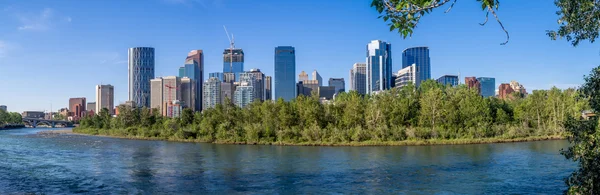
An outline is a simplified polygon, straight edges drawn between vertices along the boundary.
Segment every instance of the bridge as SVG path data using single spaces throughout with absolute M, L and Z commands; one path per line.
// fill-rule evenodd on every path
M 26 126 L 30 127 L 35 128 L 40 125 L 45 125 L 51 127 L 51 128 L 55 128 L 56 126 L 69 127 L 73 126 L 73 123 L 68 121 L 54 120 L 50 120 L 35 118 L 23 118 L 23 122 Z

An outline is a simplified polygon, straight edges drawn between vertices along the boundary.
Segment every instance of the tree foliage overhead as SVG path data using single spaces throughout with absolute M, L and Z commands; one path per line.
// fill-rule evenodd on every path
M 560 10 L 556 12 L 559 18 L 557 22 L 560 25 L 557 31 L 547 31 L 547 34 L 554 40 L 561 38 L 566 38 L 573 46 L 577 46 L 582 40 L 588 40 L 593 43 L 599 35 L 600 27 L 600 0 L 555 0 L 555 4 Z

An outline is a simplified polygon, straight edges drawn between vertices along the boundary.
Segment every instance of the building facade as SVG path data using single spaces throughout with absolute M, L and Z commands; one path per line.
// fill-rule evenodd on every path
M 371 94 L 377 91 L 381 91 L 385 90 L 390 89 L 391 85 L 392 69 L 392 61 L 391 44 L 378 40 L 373 40 L 367 45 L 366 70 L 366 93 Z
M 236 81 L 236 77 L 235 73 L 223 73 L 223 80 L 221 81 L 225 82 L 232 83 Z
M 241 81 L 240 86 L 236 87 L 236 89 L 234 95 L 234 99 L 235 105 L 236 105 L 241 108 L 245 107 L 254 101 L 255 97 L 254 96 L 254 87 L 247 82 L 242 82 Z
M 477 91 L 481 96 L 481 83 L 474 77 L 465 77 L 465 83 L 469 89 L 473 89 L 477 90 Z
M 315 70 L 312 73 L 312 79 L 318 81 L 319 86 L 322 86 L 323 84 L 322 78 L 319 73 Z
M 110 115 L 114 114 L 114 87 L 111 85 L 97 85 L 96 88 L 96 99 L 95 108 L 92 108 L 88 107 L 88 109 L 94 109 L 96 114 L 98 113 L 104 108 L 108 109 Z
M 223 53 L 223 73 L 234 73 L 235 75 L 236 81 L 238 81 L 239 75 L 239 73 L 243 72 L 244 68 L 244 53 L 242 49 L 238 48 L 233 48 L 235 49 L 225 49 Z
M 136 103 L 136 107 L 150 107 L 150 80 L 154 78 L 155 58 L 155 52 L 154 48 L 148 47 L 137 47 L 133 48 L 130 48 L 128 52 L 128 70 L 129 74 L 128 78 L 129 94 L 129 101 L 132 101 Z
M 417 66 L 414 64 L 410 66 L 408 66 L 398 71 L 396 75 L 395 86 L 397 88 L 401 88 L 410 84 L 414 84 L 416 88 L 416 81 L 419 80 L 419 76 L 417 73 Z
M 88 114 L 91 110 L 91 112 L 96 113 L 97 113 L 96 108 L 96 102 L 87 102 L 86 109 L 87 107 Z
M 335 87 L 335 93 L 338 93 L 345 92 L 345 83 L 344 78 L 330 78 L 328 82 L 328 86 L 332 86 Z
M 352 90 L 356 91 L 360 94 L 366 94 L 366 64 L 364 63 L 355 63 L 350 71 L 350 90 Z
M 296 67 L 295 48 L 290 46 L 279 46 L 275 48 L 274 63 L 274 72 L 275 70 L 274 80 L 275 100 L 281 98 L 286 101 L 289 101 L 296 97 L 296 83 L 295 79 L 296 73 L 295 74 Z
M 309 76 L 308 75 L 305 71 L 301 71 L 301 72 L 298 76 L 298 82 L 303 81 L 309 80 Z
M 457 75 L 444 75 L 437 79 L 436 80 L 437 82 L 445 86 L 449 86 L 448 85 L 453 87 L 458 85 L 459 79 Z
M 481 95 L 484 97 L 494 97 L 495 95 L 495 78 L 487 77 L 478 77 L 477 79 L 479 82 L 481 86 Z
M 185 67 L 185 72 L 183 76 L 180 76 L 181 78 L 186 77 L 190 78 L 195 84 L 191 87 L 194 87 L 193 91 L 194 95 L 194 103 L 193 101 L 194 106 L 188 108 L 192 108 L 195 111 L 202 111 L 202 83 L 204 80 L 204 57 L 203 50 L 191 50 L 186 58 L 186 62 L 184 66 Z M 189 64 L 193 64 L 196 68 L 190 68 L 186 67 Z M 191 102 L 183 102 L 183 104 L 189 106 Z M 242 54 L 243 56 L 243 51 Z
M 0 110 L 5 111 L 3 112 L 7 112 L 7 106 L 5 105 L 0 105 Z
M 413 48 L 408 48 L 403 51 L 402 56 L 402 69 L 412 65 L 416 65 L 417 75 L 415 82 L 416 87 L 420 86 L 420 83 L 426 80 L 431 79 L 431 67 L 428 47 L 411 47 Z
M 197 102 L 200 98 L 196 97 L 198 89 L 197 85 L 195 85 L 199 82 L 196 82 L 192 79 L 188 77 L 185 77 L 181 78 L 181 86 L 180 84 L 181 92 L 181 101 L 178 103 L 180 104 L 182 108 L 189 108 L 193 110 L 194 111 L 201 111 L 199 110 L 195 110 L 200 106 L 196 106 L 201 102 Z
M 313 92 L 318 94 L 319 90 L 319 84 L 317 80 L 305 80 L 307 81 L 302 81 L 297 83 L 297 95 L 300 96 L 300 95 L 307 96 L 307 97 L 311 96 Z
M 270 76 L 266 76 L 265 79 L 265 100 L 272 100 L 272 77 Z
M 521 96 L 521 97 L 525 97 L 527 94 L 527 92 L 524 86 L 519 83 L 520 82 L 515 81 L 511 81 L 510 84 L 510 85 L 514 92 L 519 92 Z
M 213 77 L 219 79 L 219 81 L 223 82 L 224 80 L 224 76 L 222 72 L 212 72 L 214 73 L 209 73 L 209 78 Z
M 503 83 L 499 86 L 498 97 L 498 98 L 503 99 L 511 98 L 511 94 L 515 92 L 511 86 L 511 85 L 507 83 Z
M 69 111 L 72 112 L 72 116 L 76 119 L 83 117 L 85 115 L 86 107 L 86 98 L 84 97 L 81 97 L 77 98 L 70 98 L 69 101 Z
M 247 73 L 255 75 L 254 76 L 254 83 L 253 85 L 255 93 L 254 97 L 259 100 L 263 101 L 267 98 L 265 98 L 266 94 L 265 85 L 265 77 L 264 73 L 261 72 L 260 69 L 252 69 Z
M 180 105 L 175 105 L 175 101 L 180 102 L 182 98 L 181 88 L 181 78 L 174 76 L 168 76 L 166 77 L 162 77 L 156 78 L 151 80 L 151 108 L 156 108 L 160 110 L 163 116 L 172 117 L 174 116 L 173 108 Z
M 234 99 L 234 96 L 233 96 L 236 89 L 236 85 L 235 85 L 231 82 L 222 82 L 221 85 L 221 94 L 220 92 L 221 100 L 221 104 L 225 105 L 223 104 L 233 103 Z
M 210 77 L 209 79 L 204 82 L 203 87 L 203 105 L 204 103 L 203 108 L 206 109 L 212 108 L 216 107 L 217 104 L 221 104 L 223 103 L 221 99 L 222 98 L 221 93 L 221 83 L 222 83 L 218 78 L 214 77 Z M 225 84 L 229 84 L 231 83 L 227 83 Z
M 318 92 L 317 92 L 320 98 L 323 98 L 327 100 L 332 100 L 334 96 L 337 92 L 336 91 L 336 87 L 334 86 L 318 86 Z

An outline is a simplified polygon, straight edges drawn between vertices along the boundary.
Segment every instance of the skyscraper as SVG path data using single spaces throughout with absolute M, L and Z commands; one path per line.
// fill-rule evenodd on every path
M 201 111 L 202 106 L 197 104 L 197 102 L 201 102 L 202 97 L 198 97 L 203 95 L 201 94 L 202 89 L 200 89 L 196 86 L 201 86 L 202 82 L 195 79 L 200 79 L 203 77 L 200 75 L 202 71 L 198 70 L 199 67 L 197 62 L 196 59 L 188 58 L 183 67 L 183 71 L 182 72 L 180 68 L 180 73 L 179 77 L 181 78 L 186 77 L 190 79 L 190 82 L 194 82 L 193 86 L 189 86 L 187 87 L 194 88 L 190 92 L 194 93 L 193 95 L 194 99 L 192 103 L 192 101 L 185 100 L 181 100 L 185 108 L 186 107 L 190 108 L 194 111 Z M 192 108 L 190 106 L 193 104 Z
M 367 45 L 366 70 L 366 94 L 372 94 L 373 92 L 385 90 L 391 88 L 392 67 L 391 44 L 385 42 L 380 40 L 373 40 Z
M 445 75 L 443 76 L 442 76 L 436 80 L 439 83 L 445 86 L 448 85 L 453 86 L 457 86 L 458 84 L 459 79 L 457 75 Z
M 150 80 L 154 78 L 155 57 L 155 52 L 154 48 L 148 47 L 136 47 L 134 48 L 130 48 L 128 52 L 128 68 L 129 74 L 128 78 L 129 82 L 129 101 L 134 101 L 137 107 L 150 107 Z
M 328 84 L 330 86 L 336 87 L 335 88 L 335 93 L 345 92 L 345 83 L 344 78 L 330 78 Z
M 270 76 L 266 76 L 265 79 L 265 100 L 272 100 L 272 77 Z
M 223 78 L 222 82 L 226 82 L 231 83 L 235 82 L 237 77 L 236 77 L 235 73 L 223 73 Z
M 298 75 L 298 82 L 303 81 L 309 80 L 308 74 L 304 71 L 300 71 L 302 72 Z
M 222 103 L 221 96 L 221 81 L 219 80 L 215 77 L 210 77 L 203 85 L 203 102 L 203 108 L 205 109 L 214 108 L 217 104 L 221 104 Z M 226 83 L 229 84 L 231 83 Z
M 221 89 L 220 93 L 221 99 L 221 104 L 225 105 L 223 104 L 233 103 L 234 99 L 234 95 L 233 97 L 236 88 L 234 84 L 231 82 L 221 82 Z
M 274 62 L 275 78 L 275 99 L 283 98 L 285 101 L 289 101 L 296 97 L 295 79 L 295 71 L 296 67 L 295 60 L 295 48 L 290 46 L 279 46 L 275 48 Z
M 417 77 L 418 78 L 415 82 L 415 85 L 418 87 L 422 81 L 426 80 L 431 79 L 431 67 L 428 47 L 411 47 L 413 48 L 408 48 L 403 51 L 402 56 L 403 57 L 402 62 L 402 68 L 405 68 L 414 64 L 416 65 Z
M 174 103 L 181 101 L 182 97 L 181 88 L 181 78 L 174 76 L 169 76 L 165 77 L 161 77 L 151 80 L 151 108 L 158 108 L 164 116 L 172 117 L 174 116 L 173 111 L 174 106 L 179 106 L 179 103 Z
M 255 98 L 260 100 L 263 101 L 265 100 L 265 92 L 266 94 L 265 87 L 265 77 L 264 73 L 261 72 L 260 69 L 252 69 L 247 73 L 255 75 L 254 76 L 254 80 L 255 80 L 253 85 L 255 93 L 254 94 Z
M 251 83 L 244 81 L 245 82 L 240 82 L 240 86 L 236 87 L 236 89 L 234 95 L 234 101 L 237 106 L 241 108 L 245 107 L 254 101 L 255 97 L 254 96 L 254 88 L 251 84 Z
M 350 72 L 350 90 L 354 90 L 358 92 L 360 94 L 366 94 L 366 64 L 364 63 L 355 63 L 352 68 Z
M 185 70 L 185 76 L 189 77 L 194 82 L 195 92 L 195 96 L 194 94 L 195 100 L 193 110 L 198 111 L 202 111 L 202 83 L 204 80 L 204 59 L 203 50 L 193 50 L 188 53 L 185 62 L 187 64 L 193 64 L 197 67 L 195 69 L 187 68 Z M 194 74 L 191 73 L 193 70 Z M 192 62 L 190 63 L 190 59 Z M 182 77 L 184 76 L 179 76 Z
M 469 87 L 467 88 L 474 89 L 472 88 L 476 89 L 479 94 L 481 94 L 481 83 L 474 77 L 465 77 L 465 84 Z
M 79 98 L 70 98 L 69 101 L 69 111 L 73 113 L 73 115 L 75 118 L 79 118 L 83 116 L 83 115 L 86 110 L 86 99 L 85 97 L 81 97 Z
M 108 109 L 108 110 L 110 114 L 114 114 L 114 87 L 111 85 L 97 85 L 96 88 L 96 101 L 95 108 L 87 108 L 95 110 L 96 115 L 98 113 L 104 108 Z
M 180 104 L 185 108 L 189 108 L 193 110 L 197 107 L 198 107 L 197 104 L 201 104 L 202 103 L 196 101 L 202 98 L 196 98 L 196 92 L 198 91 L 198 87 L 196 86 L 197 82 L 196 82 L 192 79 L 188 77 L 184 77 L 182 78 L 181 79 L 181 86 L 180 84 L 181 92 L 181 99 Z
M 322 86 L 323 84 L 322 78 L 319 73 L 315 70 L 312 73 L 312 79 L 318 81 L 319 86 Z
M 209 73 L 209 79 L 210 77 L 214 77 L 216 78 L 220 81 L 223 82 L 224 80 L 224 74 L 221 72 L 212 72 L 214 73 Z
M 239 73 L 243 72 L 244 66 L 244 53 L 242 49 L 238 48 L 233 48 L 235 49 L 225 49 L 223 53 L 223 73 L 230 73 L 230 72 L 235 74 L 236 81 L 239 81 Z
M 477 79 L 479 82 L 481 86 L 481 95 L 484 97 L 491 97 L 495 96 L 495 78 L 487 77 L 478 77 Z

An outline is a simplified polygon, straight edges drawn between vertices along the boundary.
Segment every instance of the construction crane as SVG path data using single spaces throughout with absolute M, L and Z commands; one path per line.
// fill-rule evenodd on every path
M 223 26 L 230 43 L 230 71 L 229 71 L 230 73 L 233 72 L 232 63 L 233 65 L 233 50 L 235 47 L 234 41 L 234 37 L 232 33 L 231 36 L 229 34 L 225 26 Z
M 166 114 L 170 117 L 173 117 L 173 106 L 172 93 L 172 89 L 177 89 L 177 87 L 174 87 L 170 85 L 166 84 L 164 86 L 168 88 L 168 92 L 169 96 L 168 101 L 168 114 Z

